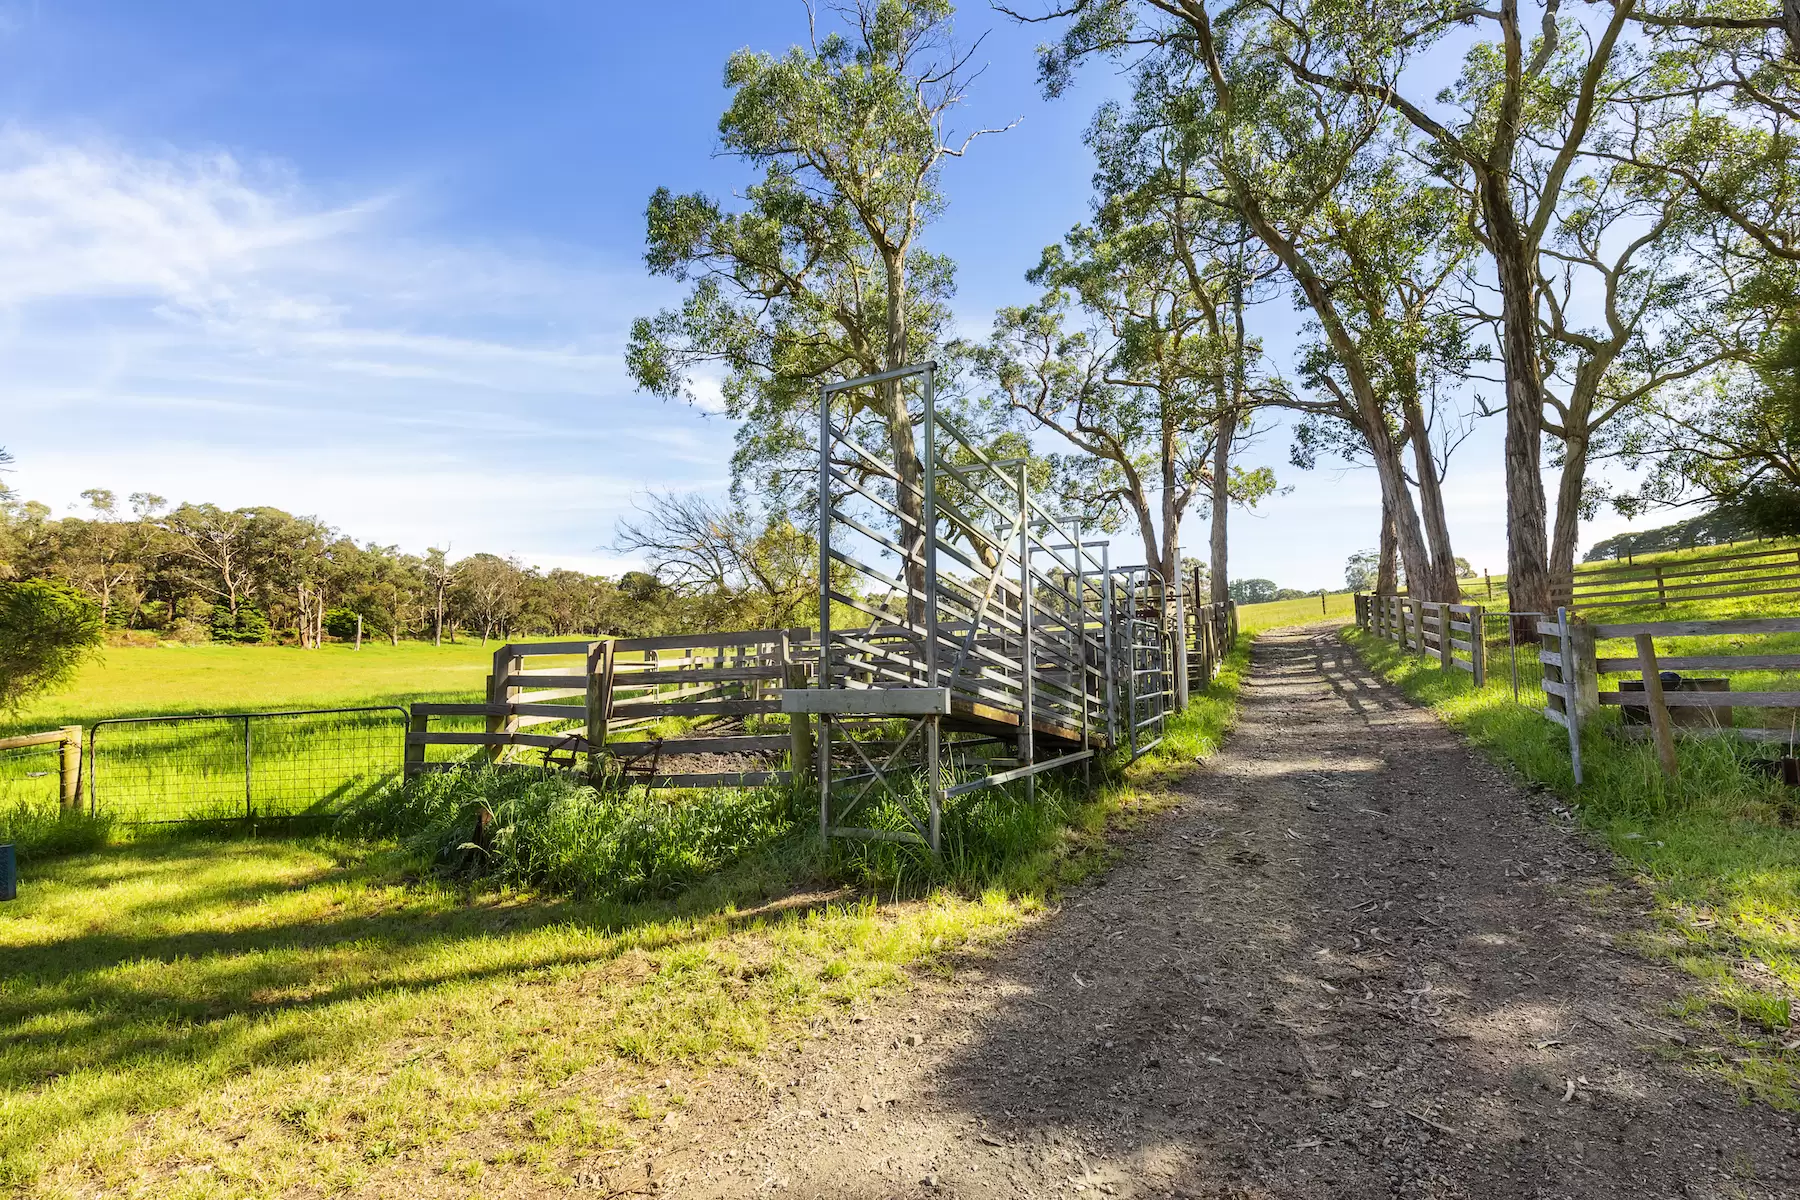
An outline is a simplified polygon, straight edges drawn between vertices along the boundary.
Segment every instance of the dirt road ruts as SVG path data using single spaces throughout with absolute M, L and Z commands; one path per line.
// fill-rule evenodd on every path
M 998 953 L 914 988 L 862 1022 L 762 1063 L 759 1081 L 714 1074 L 629 1187 L 684 1197 L 1115 1196 L 1272 1197 L 1800 1197 L 1800 1139 L 1792 1117 L 1741 1103 L 1723 1085 L 1685 1069 L 1668 1051 L 1680 1033 L 1664 1014 L 1682 980 L 1615 943 L 1645 921 L 1642 896 L 1615 874 L 1607 854 L 1360 665 L 1331 632 L 1313 629 L 1266 635 L 1257 642 L 1238 727 L 1216 759 L 1181 783 L 1182 802 L 1125 843 L 1117 866 Z

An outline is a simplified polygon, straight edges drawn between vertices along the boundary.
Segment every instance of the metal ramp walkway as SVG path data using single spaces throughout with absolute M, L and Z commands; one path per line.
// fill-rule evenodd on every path
M 782 711 L 818 718 L 814 755 L 823 835 L 921 842 L 938 850 L 944 800 L 971 791 L 1023 779 L 1029 796 L 1037 773 L 1090 763 L 1096 752 L 1119 746 L 1138 755 L 1158 741 L 1173 697 L 1169 599 L 1161 576 L 1147 567 L 1110 565 L 1106 540 L 1085 538 L 1079 524 L 1033 495 L 1029 460 L 993 457 L 937 399 L 935 363 L 822 386 L 818 411 L 818 532 L 821 588 L 816 670 L 809 688 L 783 690 Z

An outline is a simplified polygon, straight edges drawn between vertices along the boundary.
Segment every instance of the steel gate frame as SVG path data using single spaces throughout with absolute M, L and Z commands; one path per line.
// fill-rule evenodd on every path
M 934 362 L 820 385 L 818 405 L 819 660 L 813 688 L 783 690 L 783 711 L 819 718 L 815 750 L 821 836 L 913 842 L 940 849 L 943 801 L 975 790 L 1024 779 L 1029 800 L 1039 772 L 1076 764 L 1091 765 L 1102 720 L 1107 747 L 1129 745 L 1133 759 L 1159 742 L 1168 705 L 1166 586 L 1153 568 L 1111 566 L 1107 541 L 1084 540 L 1079 523 L 1047 509 L 1031 494 L 1027 459 L 993 459 L 937 406 Z M 863 444 L 854 393 L 879 386 L 896 390 L 886 402 L 905 414 L 917 461 L 915 471 Z M 889 801 L 905 820 L 898 831 L 847 823 L 876 797 Z M 855 734 L 884 721 L 898 725 L 872 756 Z M 1013 744 L 1011 758 L 969 758 L 967 750 L 997 742 Z M 832 605 L 865 614 L 867 626 L 834 628 Z M 855 593 L 858 579 L 888 589 L 878 601 Z M 1040 758 L 1039 733 L 1064 749 Z M 919 401 L 916 415 L 904 392 L 911 383 Z

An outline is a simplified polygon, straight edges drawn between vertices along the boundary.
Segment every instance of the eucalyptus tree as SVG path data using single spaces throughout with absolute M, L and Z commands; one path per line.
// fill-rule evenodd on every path
M 1725 363 L 1748 360 L 1754 349 L 1754 313 L 1735 299 L 1750 272 L 1719 238 L 1697 239 L 1700 207 L 1691 189 L 1677 178 L 1640 168 L 1627 159 L 1598 158 L 1571 188 L 1571 204 L 1558 215 L 1539 259 L 1539 324 L 1545 364 L 1545 431 L 1556 439 L 1555 458 L 1560 475 L 1551 534 L 1550 571 L 1559 591 L 1572 583 L 1580 520 L 1590 517 L 1604 497 L 1589 475 L 1592 462 L 1619 454 L 1640 416 L 1657 410 L 1686 381 Z M 1653 109 L 1630 114 L 1632 126 L 1656 125 Z
M 1095 184 L 1101 225 L 1116 229 L 1138 228 L 1136 239 L 1151 246 L 1150 264 L 1173 272 L 1185 287 L 1185 304 L 1197 315 L 1203 332 L 1204 362 L 1194 381 L 1204 393 L 1210 466 L 1202 470 L 1207 488 L 1210 600 L 1223 604 L 1229 597 L 1229 516 L 1232 506 L 1252 506 L 1275 485 L 1269 471 L 1245 472 L 1233 465 L 1234 453 L 1257 435 L 1256 412 L 1288 395 L 1285 383 L 1270 369 L 1259 340 L 1250 336 L 1246 316 L 1250 307 L 1268 299 L 1278 264 L 1250 238 L 1244 225 L 1199 194 L 1195 174 L 1207 170 L 1179 123 L 1142 120 L 1148 92 L 1154 95 L 1156 72 L 1141 74 L 1138 103 L 1129 108 L 1112 102 L 1100 108 L 1087 137 L 1096 157 Z
M 817 541 L 777 512 L 759 519 L 743 507 L 723 504 L 696 493 L 650 492 L 640 507 L 641 516 L 618 522 L 614 549 L 642 554 L 659 579 L 681 594 L 730 601 L 751 627 L 787 627 L 817 606 Z
M 1598 0 L 1573 15 L 1551 0 L 1527 14 L 1515 0 L 1488 7 L 1460 3 L 1370 4 L 1360 0 L 1314 0 L 1212 8 L 1202 0 L 1072 0 L 1059 9 L 1034 17 L 1067 21 L 1063 39 L 1044 54 L 1041 73 L 1052 92 L 1065 84 L 1082 58 L 1150 45 L 1191 58 L 1205 73 L 1198 110 L 1231 145 L 1293 143 L 1292 130 L 1306 124 L 1323 154 L 1277 162 L 1280 172 L 1247 169 L 1238 150 L 1225 158 L 1230 189 L 1258 234 L 1282 259 L 1316 312 L 1324 281 L 1283 246 L 1293 242 L 1267 192 L 1272 179 L 1294 193 L 1329 192 L 1356 185 L 1333 165 L 1350 160 L 1332 147 L 1357 142 L 1392 113 L 1423 136 L 1438 175 L 1467 192 L 1469 229 L 1482 247 L 1499 299 L 1498 351 L 1503 373 L 1509 584 L 1515 606 L 1547 610 L 1553 595 L 1546 538 L 1546 504 L 1540 469 L 1546 400 L 1543 337 L 1538 319 L 1540 251 L 1568 194 L 1579 157 L 1600 147 L 1611 111 L 1629 90 L 1619 66 L 1635 0 Z M 1425 97 L 1426 73 L 1415 69 L 1424 57 L 1467 37 L 1471 24 L 1478 30 L 1454 85 Z M 1384 496 L 1393 502 L 1401 553 L 1413 575 L 1405 508 L 1384 476 Z M 1345 338 L 1321 313 L 1321 324 L 1332 352 L 1342 355 Z M 1276 76 L 1283 74 L 1300 93 L 1292 96 Z
M 419 572 L 424 584 L 427 605 L 432 616 L 433 644 L 441 647 L 446 616 L 451 614 L 453 596 L 461 581 L 467 561 L 451 561 L 448 548 L 430 547 L 419 564 Z M 452 626 L 452 641 L 455 635 Z
M 1096 321 L 1095 328 L 1068 328 L 1074 305 L 1071 292 L 1055 286 L 1033 305 L 1001 309 L 988 342 L 967 349 L 977 377 L 993 400 L 1034 427 L 1054 434 L 1075 453 L 1050 455 L 1055 491 L 1080 509 L 1084 525 L 1116 529 L 1120 513 L 1127 514 L 1141 540 L 1146 561 L 1170 580 L 1180 575 L 1180 521 L 1197 496 L 1216 503 L 1211 471 L 1217 426 L 1206 383 L 1219 369 L 1204 362 L 1209 350 L 1199 319 L 1180 302 L 1184 286 L 1147 287 L 1114 274 L 1112 288 L 1099 286 L 1106 269 L 1092 260 L 1072 264 L 1053 247 L 1033 275 L 1039 282 L 1091 271 L 1085 309 Z M 1253 506 L 1275 486 L 1268 468 L 1246 471 L 1239 466 L 1215 490 L 1228 503 Z
M 693 283 L 683 304 L 633 323 L 627 366 L 641 388 L 664 397 L 695 399 L 697 375 L 721 370 L 725 411 L 742 421 L 733 471 L 740 489 L 752 482 L 787 497 L 804 488 L 814 439 L 809 423 L 819 383 L 889 370 L 917 361 L 943 340 L 953 286 L 952 262 L 923 248 L 922 233 L 945 206 L 941 168 L 989 129 L 954 135 L 950 123 L 965 94 L 967 57 L 953 45 L 949 0 L 859 0 L 827 10 L 844 28 L 824 33 L 778 57 L 745 49 L 732 55 L 724 72 L 732 100 L 719 123 L 720 151 L 761 172 L 735 209 L 705 195 L 656 190 L 649 203 L 647 263 L 652 273 Z M 851 419 L 885 445 L 898 478 L 898 508 L 916 531 L 922 524 L 921 461 L 901 387 L 895 382 L 862 401 Z M 916 586 L 919 563 L 907 562 Z
M 1636 495 L 1624 498 L 1620 505 L 1630 516 L 1655 505 L 1680 505 L 1700 500 L 1744 509 L 1761 533 L 1789 535 L 1800 530 L 1800 327 L 1768 332 L 1751 363 L 1714 371 L 1663 396 L 1635 419 L 1621 452 L 1630 464 L 1649 467 Z
M 1680 100 L 1652 130 L 1654 136 L 1613 151 L 1648 169 L 1667 173 L 1692 190 L 1705 209 L 1734 225 L 1750 251 L 1787 264 L 1800 263 L 1800 175 L 1794 126 L 1800 118 L 1800 0 L 1673 0 L 1667 3 L 1639 2 L 1631 16 L 1649 35 L 1653 66 L 1636 91 L 1650 101 Z
M 1224 44 L 1181 26 L 1163 30 L 1157 50 L 1143 59 L 1133 104 L 1120 122 L 1117 144 L 1136 147 L 1173 133 L 1170 153 L 1181 165 L 1179 191 L 1200 215 L 1245 229 L 1280 266 L 1302 307 L 1311 312 L 1321 344 L 1306 359 L 1314 396 L 1287 396 L 1287 406 L 1339 416 L 1366 440 L 1409 578 L 1419 582 L 1422 595 L 1454 597 L 1454 578 L 1434 570 L 1432 551 L 1407 483 L 1402 454 L 1407 442 L 1393 408 L 1395 393 L 1418 371 L 1403 361 L 1422 339 L 1409 331 L 1424 319 L 1420 311 L 1435 295 L 1443 276 L 1442 223 L 1429 216 L 1395 216 L 1405 198 L 1421 191 L 1418 179 L 1396 177 L 1392 163 L 1400 153 L 1390 112 L 1377 100 L 1352 94 L 1317 93 L 1286 78 L 1255 51 L 1265 31 L 1253 23 L 1232 27 Z M 1054 77 L 1054 51 L 1045 65 Z M 1447 533 L 1440 546 L 1448 563 Z M 1401 286 L 1416 274 L 1418 287 Z M 1413 275 L 1393 278 L 1401 266 Z

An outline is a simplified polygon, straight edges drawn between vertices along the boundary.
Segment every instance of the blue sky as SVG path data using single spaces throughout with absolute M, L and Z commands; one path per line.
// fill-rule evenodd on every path
M 15 489 L 65 509 L 86 486 L 313 513 L 363 539 L 515 554 L 541 565 L 617 571 L 612 526 L 646 487 L 722 489 L 732 440 L 726 419 L 634 394 L 620 359 L 630 320 L 677 299 L 677 288 L 642 269 L 643 203 L 657 185 L 726 193 L 749 178 L 741 164 L 713 157 L 724 58 L 742 45 L 779 51 L 806 33 L 800 0 L 689 0 L 658 6 L 566 2 L 261 4 L 0 1 L 0 333 L 0 442 L 16 454 Z M 958 321 L 971 332 L 985 329 L 995 306 L 1031 298 L 1021 274 L 1087 207 L 1090 164 L 1080 132 L 1114 81 L 1095 72 L 1069 97 L 1046 103 L 1034 87 L 1036 30 L 1020 29 L 981 6 L 967 6 L 958 25 L 965 39 L 988 29 L 967 123 L 1022 122 L 947 171 L 951 206 L 929 243 L 959 261 Z M 1235 525 L 1233 573 L 1302 587 L 1337 583 L 1346 554 L 1373 544 L 1378 505 L 1372 475 L 1287 469 L 1285 432 L 1275 431 L 1254 451 L 1294 488 Z M 1449 488 L 1457 547 L 1479 566 L 1503 567 L 1498 430 L 1485 428 L 1461 451 Z M 1279 351 L 1298 324 L 1284 299 L 1268 306 L 1261 323 Z M 1204 546 L 1198 523 L 1183 540 Z

